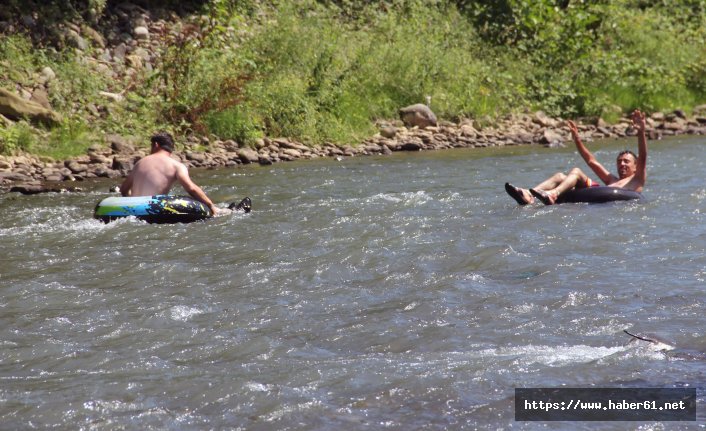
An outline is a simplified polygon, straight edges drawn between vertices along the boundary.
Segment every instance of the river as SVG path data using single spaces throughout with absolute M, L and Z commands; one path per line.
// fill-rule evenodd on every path
M 318 160 L 192 172 L 192 177 L 219 203 L 251 196 L 254 211 L 187 225 L 150 225 L 131 219 L 105 225 L 92 219 L 92 209 L 113 183 L 83 183 L 84 192 L 57 195 L 0 195 L 2 259 L 0 278 L 0 429 L 182 430 L 225 429 L 269 430 L 613 429 L 677 429 L 675 423 L 574 422 L 515 422 L 514 387 L 696 387 L 702 405 L 706 386 L 706 361 L 674 357 L 630 341 L 624 331 L 658 334 L 693 352 L 706 352 L 706 225 L 705 138 L 685 138 L 651 142 L 644 202 L 518 206 L 503 191 L 504 182 L 530 187 L 555 171 L 582 164 L 574 149 L 552 150 L 533 146 L 492 149 L 453 150 L 331 160 Z M 637 143 L 629 140 L 588 145 L 611 171 L 618 150 Z M 696 413 L 702 426 L 706 413 Z

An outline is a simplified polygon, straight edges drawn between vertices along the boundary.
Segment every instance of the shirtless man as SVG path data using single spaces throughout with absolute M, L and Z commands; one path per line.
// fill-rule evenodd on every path
M 645 130 L 645 115 L 638 110 L 634 110 L 631 117 L 633 124 L 638 129 L 638 156 L 627 150 L 620 153 L 617 158 L 617 164 L 618 178 L 610 173 L 583 144 L 578 134 L 578 129 L 572 121 L 568 121 L 569 128 L 576 146 L 583 159 L 605 185 L 612 187 L 641 192 L 646 181 L 646 171 L 647 149 Z M 536 197 L 546 205 L 553 205 L 562 193 L 575 188 L 585 188 L 599 185 L 596 181 L 592 180 L 579 168 L 574 168 L 566 174 L 559 172 L 533 188 L 528 190 L 505 183 L 506 192 L 521 205 L 532 203 Z
M 172 136 L 164 131 L 151 136 L 151 154 L 141 159 L 135 164 L 134 168 L 124 181 L 120 187 L 120 191 L 123 196 L 150 196 L 168 193 L 176 181 L 180 182 L 185 191 L 193 197 L 208 206 L 214 216 L 227 211 L 217 208 L 200 187 L 191 180 L 186 166 L 180 162 L 171 158 L 171 154 L 175 148 Z

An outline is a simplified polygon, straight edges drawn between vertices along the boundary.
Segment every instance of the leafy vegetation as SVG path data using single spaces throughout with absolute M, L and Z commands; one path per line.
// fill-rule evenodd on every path
M 171 7 L 182 13 L 198 11 L 194 19 L 183 18 L 180 32 L 165 36 L 163 49 L 153 71 L 141 71 L 117 81 L 70 48 L 56 50 L 36 31 L 15 31 L 0 38 L 0 86 L 32 88 L 42 68 L 49 65 L 58 77 L 49 84 L 51 106 L 64 116 L 64 122 L 52 130 L 35 129 L 22 122 L 0 128 L 0 153 L 28 150 L 60 157 L 82 152 L 105 132 L 145 136 L 155 129 L 186 130 L 251 144 L 262 136 L 287 136 L 313 145 L 325 142 L 355 143 L 375 132 L 375 121 L 395 118 L 400 107 L 431 98 L 431 107 L 439 117 L 452 120 L 463 117 L 492 119 L 508 113 L 540 109 L 559 117 L 601 116 L 610 121 L 637 107 L 650 111 L 688 109 L 706 100 L 706 0 L 647 1 L 643 0 L 382 0 L 363 2 L 348 0 L 257 1 L 213 0 L 168 3 L 145 0 L 134 2 L 144 8 Z M 89 24 L 110 22 L 112 0 L 25 2 L 11 0 L 0 19 L 21 24 L 23 14 L 34 13 L 39 23 L 49 29 L 51 20 L 84 20 Z M 123 103 L 107 103 L 100 91 L 124 94 Z

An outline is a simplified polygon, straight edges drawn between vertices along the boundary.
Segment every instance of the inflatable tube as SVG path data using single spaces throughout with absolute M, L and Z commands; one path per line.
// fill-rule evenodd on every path
M 559 197 L 556 203 L 602 203 L 615 201 L 634 200 L 638 200 L 643 198 L 642 194 L 635 191 L 612 187 L 604 186 L 598 187 L 591 187 L 571 190 L 566 192 Z
M 108 197 L 99 202 L 95 208 L 94 217 L 106 223 L 121 218 L 133 216 L 150 223 L 188 223 L 209 218 L 212 216 L 210 209 L 203 203 L 190 197 L 169 195 L 156 195 L 154 196 L 128 197 Z

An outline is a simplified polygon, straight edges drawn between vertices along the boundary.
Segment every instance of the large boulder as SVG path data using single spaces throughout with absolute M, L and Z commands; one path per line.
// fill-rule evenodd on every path
M 22 99 L 22 98 L 7 90 L 0 88 L 0 114 L 1 114 L 13 120 L 17 120 L 21 118 L 25 118 L 34 123 L 40 123 L 48 125 L 54 125 L 61 122 L 61 116 L 56 112 L 46 108 L 35 102 Z
M 110 134 L 105 137 L 106 142 L 110 145 L 113 153 L 118 154 L 126 154 L 130 155 L 135 153 L 135 147 L 125 138 L 119 135 L 114 134 Z
M 539 142 L 544 145 L 551 148 L 565 147 L 562 136 L 550 129 L 546 129 L 542 134 L 540 138 Z
M 548 128 L 558 127 L 559 121 L 546 115 L 543 111 L 536 111 L 532 117 L 532 122 L 542 127 L 550 127 Z
M 406 127 L 410 128 L 415 127 L 424 128 L 432 126 L 437 126 L 437 119 L 435 115 L 427 105 L 421 104 L 415 104 L 400 109 L 399 112 L 400 118 Z
M 245 148 L 238 149 L 236 153 L 242 162 L 242 163 L 247 164 L 252 163 L 256 163 L 260 161 L 260 157 L 258 153 L 252 149 L 247 147 Z

